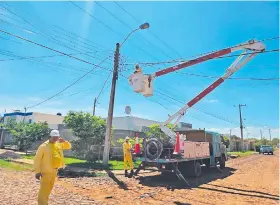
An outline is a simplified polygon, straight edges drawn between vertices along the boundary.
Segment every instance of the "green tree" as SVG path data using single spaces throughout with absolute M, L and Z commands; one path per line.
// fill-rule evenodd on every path
M 89 113 L 81 112 L 69 111 L 67 115 L 65 116 L 64 121 L 65 125 L 69 128 L 78 139 L 72 141 L 72 148 L 73 152 L 76 157 L 84 158 L 88 161 L 92 162 L 97 161 L 100 150 L 104 143 L 106 131 L 106 121 L 99 117 L 93 116 Z
M 158 124 L 154 124 L 147 127 L 149 128 L 148 131 L 145 132 L 145 134 L 148 139 L 155 138 L 159 139 L 163 144 L 169 144 L 169 137 L 160 129 L 160 125 Z M 174 128 L 172 124 L 168 124 L 167 127 L 172 130 L 175 131 L 176 127 L 175 126 Z
M 130 138 L 129 142 L 131 143 L 133 147 L 134 147 L 136 143 L 136 139 L 134 138 Z M 139 143 L 141 148 L 142 148 L 143 140 L 143 138 L 139 138 Z M 120 140 L 116 141 L 122 145 L 125 141 L 125 139 L 118 139 Z
M 46 122 L 40 123 L 32 123 L 28 124 L 22 121 L 21 122 L 17 122 L 14 120 L 8 120 L 7 124 L 5 124 L 5 126 L 8 130 L 8 131 L 14 138 L 14 142 L 18 147 L 20 151 L 24 151 L 24 149 L 27 153 L 28 148 L 30 148 L 33 142 L 34 142 L 48 136 L 49 132 L 48 124 Z
M 273 138 L 271 143 L 272 143 L 273 146 L 277 146 L 279 143 L 279 138 Z

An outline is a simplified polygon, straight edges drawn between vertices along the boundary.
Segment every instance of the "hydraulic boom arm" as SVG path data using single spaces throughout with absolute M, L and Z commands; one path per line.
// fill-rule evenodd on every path
M 148 83 L 146 83 L 151 90 L 148 95 L 139 88 L 138 92 L 142 92 L 142 94 L 146 96 L 152 96 L 152 91 L 151 82 L 157 77 L 188 67 L 205 61 L 223 56 L 236 51 L 243 50 L 243 52 L 230 66 L 226 71 L 224 75 L 218 79 L 196 96 L 191 100 L 182 108 L 174 114 L 167 119 L 164 123 L 162 123 L 160 127 L 162 131 L 170 137 L 171 143 L 175 144 L 176 140 L 176 134 L 170 129 L 166 125 L 176 119 L 175 123 L 172 125 L 176 126 L 179 121 L 185 113 L 187 109 L 188 109 L 194 105 L 220 85 L 227 79 L 236 72 L 243 66 L 255 57 L 259 53 L 265 51 L 265 45 L 258 41 L 252 40 L 247 42 L 240 44 L 236 46 L 224 49 L 202 56 L 195 59 L 184 62 L 175 66 L 172 66 L 162 70 L 158 71 L 152 75 L 147 76 L 141 79 L 148 79 Z M 135 74 L 135 76 L 138 75 L 138 77 L 135 77 L 134 82 L 138 82 L 142 74 Z M 132 80 L 133 82 L 132 77 L 130 77 L 130 82 L 133 86 Z M 251 50 L 252 52 L 247 53 Z
M 225 74 L 210 85 L 191 100 L 182 108 L 174 114 L 167 119 L 160 127 L 162 131 L 170 137 L 171 143 L 175 144 L 176 140 L 176 134 L 170 129 L 166 126 L 169 123 L 176 119 L 175 124 L 174 122 L 173 126 L 176 126 L 186 111 L 194 105 L 211 92 L 220 85 L 227 79 L 236 72 L 243 66 L 251 60 L 260 52 L 264 51 L 265 47 L 264 45 L 259 42 L 253 42 L 249 43 L 243 48 L 243 46 L 238 47 L 240 46 L 233 47 L 233 48 L 229 50 L 232 52 L 237 49 L 241 49 L 241 48 L 246 49 L 230 66 L 226 71 Z M 155 76 L 159 76 L 167 73 L 176 71 L 177 70 L 182 68 L 180 67 L 174 68 L 174 66 L 171 70 L 171 68 L 164 69 L 166 70 L 158 71 L 155 75 Z M 215 57 L 220 56 L 219 51 L 212 54 L 206 55 L 209 57 L 202 57 L 197 59 L 201 59 L 208 60 L 211 58 Z M 227 55 L 228 49 L 225 49 L 220 53 L 226 53 Z M 248 49 L 252 50 L 255 52 L 247 53 L 247 52 Z M 188 66 L 191 64 L 187 64 L 189 61 L 184 64 Z M 201 62 L 204 60 L 195 60 Z M 251 48 L 249 47 L 248 47 L 250 44 Z M 191 65 L 192 65 L 196 63 L 192 63 Z

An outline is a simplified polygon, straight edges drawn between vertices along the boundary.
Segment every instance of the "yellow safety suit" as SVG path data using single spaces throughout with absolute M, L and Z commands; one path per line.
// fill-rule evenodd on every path
M 130 170 L 133 170 L 134 167 L 133 166 L 132 154 L 130 150 L 132 149 L 132 147 L 131 143 L 127 142 L 124 142 L 123 145 L 124 161 L 124 169 L 127 170 L 128 166 L 128 164 L 129 162 Z
M 34 163 L 35 173 L 41 173 L 40 186 L 40 190 L 38 196 L 38 205 L 46 205 L 48 204 L 49 196 L 53 188 L 54 184 L 57 174 L 58 169 L 60 168 L 64 168 L 65 166 L 64 161 L 63 150 L 66 149 L 71 149 L 71 144 L 67 141 L 66 141 L 62 143 L 57 142 L 55 143 L 51 143 L 47 141 L 42 144 L 39 147 L 37 151 L 34 159 Z

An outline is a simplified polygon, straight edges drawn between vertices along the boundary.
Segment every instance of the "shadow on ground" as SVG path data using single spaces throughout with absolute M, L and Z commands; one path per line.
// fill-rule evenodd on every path
M 198 189 L 201 189 L 211 191 L 219 192 L 229 194 L 244 196 L 260 198 L 273 200 L 278 201 L 279 201 L 279 196 L 270 194 L 268 193 L 261 192 L 249 190 L 242 189 L 238 189 L 229 187 L 214 185 L 211 184 L 210 186 L 217 187 L 219 188 L 203 187 L 198 187 Z
M 156 187 L 160 186 L 161 187 L 166 187 L 166 188 L 171 190 L 172 191 L 175 189 L 181 189 L 196 188 L 204 184 L 205 184 L 209 183 L 218 179 L 223 179 L 233 174 L 236 169 L 230 168 L 225 168 L 222 173 L 215 169 L 208 169 L 205 167 L 203 167 L 203 171 L 202 175 L 198 178 L 185 177 L 191 187 L 186 186 L 185 182 L 180 181 L 175 174 L 169 174 L 168 176 L 159 174 L 160 175 L 148 176 L 141 176 L 137 178 L 141 181 L 139 183 L 145 186 Z

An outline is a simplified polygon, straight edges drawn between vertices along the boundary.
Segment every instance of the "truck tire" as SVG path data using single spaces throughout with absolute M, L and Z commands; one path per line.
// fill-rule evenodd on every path
M 189 166 L 190 171 L 190 173 L 189 171 L 190 176 L 195 177 L 199 177 L 201 175 L 202 171 L 201 166 L 199 162 L 190 162 L 190 168 Z
M 220 169 L 224 169 L 225 167 L 225 160 L 226 162 L 225 157 L 223 154 L 220 158 L 219 162 L 220 166 Z
M 210 159 L 206 159 L 204 162 L 204 163 L 207 169 L 208 168 L 209 170 L 210 166 Z
M 273 154 L 275 153 L 271 152 L 272 155 L 275 155 Z

